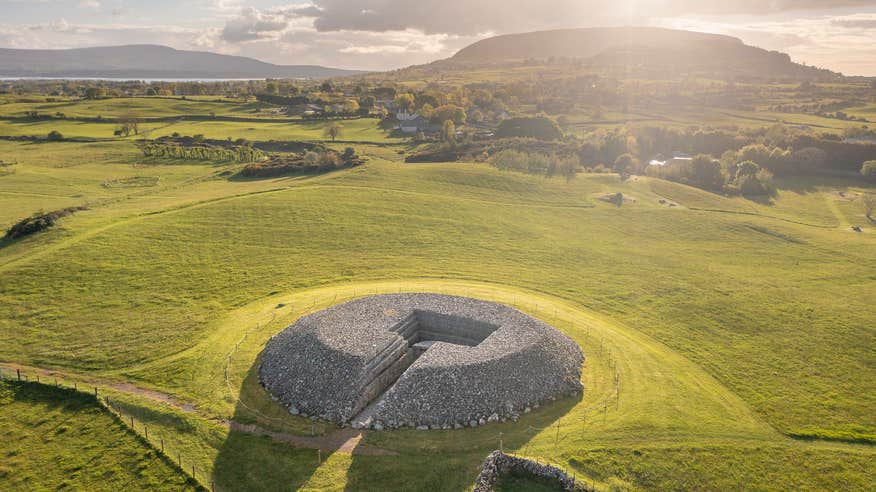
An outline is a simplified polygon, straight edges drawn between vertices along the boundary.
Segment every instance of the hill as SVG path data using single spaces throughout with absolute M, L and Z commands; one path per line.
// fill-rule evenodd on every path
M 156 79 L 208 78 L 324 78 L 357 74 L 361 72 L 310 65 L 276 65 L 245 57 L 206 52 L 177 50 L 169 47 L 154 45 L 128 45 L 122 46 L 53 50 L 0 49 L 0 76 L 11 77 L 58 77 Z
M 611 27 L 556 30 L 504 35 L 481 40 L 461 50 L 444 63 L 448 65 L 463 65 L 494 63 L 521 62 L 536 60 L 557 59 L 574 60 L 596 68 L 617 68 L 685 73 L 709 73 L 725 75 L 810 78 L 836 78 L 839 74 L 825 70 L 794 63 L 789 55 L 744 44 L 740 39 L 728 36 L 680 30 L 646 27 Z

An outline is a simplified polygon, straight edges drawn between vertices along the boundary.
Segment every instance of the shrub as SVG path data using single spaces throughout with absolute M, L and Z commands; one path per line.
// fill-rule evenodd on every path
M 489 161 L 491 165 L 501 170 L 512 171 L 543 175 L 549 177 L 559 174 L 570 180 L 578 173 L 578 162 L 577 158 L 537 153 L 528 153 L 510 149 L 506 149 L 495 154 Z
M 694 157 L 690 162 L 687 177 L 690 185 L 709 190 L 721 190 L 725 182 L 725 179 L 722 171 L 720 162 L 707 155 L 701 154 Z
M 517 117 L 504 120 L 500 123 L 495 133 L 496 137 L 524 137 L 535 138 L 541 140 L 557 140 L 562 139 L 563 134 L 557 123 L 553 120 L 545 116 L 537 116 L 535 117 Z
M 357 157 L 354 147 L 346 147 L 341 157 L 342 161 L 345 163 L 351 163 Z
M 48 135 L 48 137 L 47 137 L 49 141 L 59 141 L 63 140 L 63 136 L 60 132 L 56 130 L 52 130 Z
M 632 155 L 628 153 L 624 153 L 618 157 L 614 162 L 613 168 L 615 172 L 622 176 L 622 177 L 627 175 L 633 171 L 636 165 L 636 160 Z
M 12 226 L 3 238 L 12 240 L 27 236 L 47 229 L 55 225 L 56 221 L 61 218 L 72 214 L 78 211 L 88 209 L 82 205 L 79 207 L 71 207 L 47 213 L 39 213 L 20 221 Z
M 761 169 L 753 174 L 744 174 L 739 178 L 737 183 L 739 191 L 743 196 L 756 196 L 771 195 L 774 193 L 773 176 L 767 169 Z
M 202 160 L 248 162 L 262 161 L 266 156 L 262 151 L 248 146 L 218 147 L 210 146 L 189 146 L 161 143 L 144 143 L 137 144 L 146 157 L 159 157 L 189 160 Z

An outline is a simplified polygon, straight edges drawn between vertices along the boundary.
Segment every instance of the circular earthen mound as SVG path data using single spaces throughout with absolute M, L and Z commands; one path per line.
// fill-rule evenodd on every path
M 420 293 L 378 295 L 348 302 L 303 317 L 269 341 L 261 357 L 260 381 L 274 398 L 289 408 L 290 413 L 313 416 L 342 424 L 379 429 L 407 426 L 432 429 L 482 425 L 490 421 L 511 419 L 546 401 L 582 392 L 580 373 L 584 357 L 578 345 L 553 327 L 507 306 L 465 297 Z

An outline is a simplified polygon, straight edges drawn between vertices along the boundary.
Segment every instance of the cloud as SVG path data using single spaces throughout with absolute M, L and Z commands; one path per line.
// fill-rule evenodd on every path
M 631 0 L 624 1 L 608 0 L 355 0 L 313 0 L 312 4 L 292 14 L 313 18 L 313 25 L 319 32 L 346 31 L 360 31 L 383 32 L 416 29 L 428 34 L 437 33 L 471 35 L 486 32 L 515 32 L 549 28 L 576 27 L 610 23 L 614 24 L 645 23 L 654 18 L 672 16 L 734 14 L 742 15 L 783 13 L 792 11 L 825 10 L 875 5 L 873 0 Z
M 253 7 L 248 7 L 241 10 L 238 16 L 227 21 L 221 35 L 222 40 L 229 42 L 244 42 L 276 37 L 289 26 L 290 21 L 285 10 L 274 10 L 263 13 Z
M 101 3 L 97 0 L 80 0 L 79 4 L 78 4 L 80 8 L 84 9 L 88 9 L 97 11 L 101 9 Z
M 851 29 L 876 30 L 876 18 L 844 18 L 840 19 L 835 19 L 831 21 L 831 24 L 837 26 Z
M 733 35 L 753 45 L 787 52 L 796 60 L 851 73 L 876 74 L 876 0 L 867 0 L 385 0 L 259 0 L 257 5 L 276 5 L 254 9 L 255 0 L 199 0 L 164 9 L 149 9 L 147 17 L 137 3 L 118 0 L 0 0 L 0 4 L 38 20 L 26 25 L 0 19 L 0 47 L 49 48 L 147 43 L 244 55 L 279 64 L 317 64 L 374 70 L 391 69 L 452 56 L 457 50 L 488 35 L 549 29 L 606 25 L 657 25 Z M 31 10 L 37 1 L 74 8 L 63 13 L 66 20 L 50 21 L 62 12 L 41 5 Z M 96 4 L 108 14 L 100 23 L 90 11 Z

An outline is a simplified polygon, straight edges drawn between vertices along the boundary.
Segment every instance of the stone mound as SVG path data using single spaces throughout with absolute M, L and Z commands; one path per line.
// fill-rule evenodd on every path
M 405 427 L 441 429 L 482 425 L 490 421 L 513 419 L 546 401 L 581 393 L 580 372 L 584 357 L 578 345 L 551 326 L 507 306 L 465 297 L 421 293 L 378 295 L 348 302 L 303 317 L 269 341 L 260 359 L 259 378 L 266 390 L 294 414 L 316 417 L 342 424 L 379 429 Z

